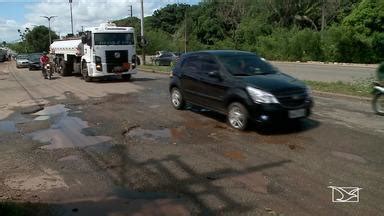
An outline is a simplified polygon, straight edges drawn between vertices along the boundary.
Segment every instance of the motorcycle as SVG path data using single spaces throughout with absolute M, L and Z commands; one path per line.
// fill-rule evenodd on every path
M 46 63 L 43 67 L 43 75 L 45 79 L 49 79 L 50 80 L 52 79 L 53 69 L 54 68 L 52 68 L 50 63 Z
M 374 96 L 372 101 L 372 105 L 373 109 L 376 114 L 384 116 L 384 85 L 376 82 L 374 84 L 374 90 L 373 92 Z

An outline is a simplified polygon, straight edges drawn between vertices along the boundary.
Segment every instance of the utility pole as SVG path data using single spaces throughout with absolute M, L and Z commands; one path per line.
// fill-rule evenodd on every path
M 48 26 L 49 30 L 49 45 L 53 44 L 52 43 L 51 38 L 51 30 L 50 23 L 52 18 L 56 17 L 58 16 L 48 16 L 50 17 L 46 16 L 40 16 L 47 19 L 49 24 Z
M 185 9 L 185 25 L 184 40 L 184 53 L 187 53 L 187 9 Z
M 141 43 L 142 53 L 143 65 L 147 64 L 146 63 L 145 58 L 145 47 L 146 43 L 145 45 L 144 32 L 144 11 L 143 0 L 141 0 Z
M 321 31 L 322 33 L 325 28 L 326 22 L 325 18 L 325 14 L 326 0 L 322 0 L 322 10 L 321 8 L 322 12 L 321 27 Z
M 70 8 L 71 21 L 71 25 L 72 35 L 74 35 L 73 25 L 73 21 L 72 8 L 72 0 L 69 0 Z
M 130 16 L 132 19 L 133 15 L 133 9 L 131 4 L 130 6 Z

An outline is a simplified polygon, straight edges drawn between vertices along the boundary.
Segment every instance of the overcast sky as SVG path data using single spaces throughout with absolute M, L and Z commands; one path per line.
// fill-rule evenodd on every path
M 54 15 L 59 16 L 51 20 L 51 28 L 59 34 L 64 35 L 71 32 L 70 13 L 70 9 L 69 0 L 0 0 L 0 41 L 14 42 L 20 39 L 17 29 L 33 28 L 34 25 L 48 25 L 48 20 L 40 16 L 50 16 Z M 92 26 L 96 26 L 103 22 L 127 17 L 130 13 L 130 4 L 133 8 L 133 16 L 139 16 L 140 10 L 140 0 L 73 0 L 73 10 L 74 32 L 80 31 L 82 26 L 88 27 Z M 144 0 L 144 10 L 145 16 L 152 15 L 153 11 L 169 4 L 178 3 L 196 4 L 201 0 Z

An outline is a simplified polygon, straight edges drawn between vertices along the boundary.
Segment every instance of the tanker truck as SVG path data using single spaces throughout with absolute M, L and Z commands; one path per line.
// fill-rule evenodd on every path
M 56 72 L 63 76 L 67 76 L 73 73 L 80 73 L 85 81 L 89 82 L 94 78 L 98 78 L 112 76 L 120 76 L 124 79 L 130 80 L 132 74 L 137 74 L 136 62 L 137 58 L 136 53 L 134 35 L 134 29 L 131 27 L 118 27 L 112 23 L 104 23 L 97 27 L 86 28 L 84 34 L 79 38 L 74 38 L 54 41 L 50 46 L 50 53 L 53 58 L 52 60 L 55 72 Z

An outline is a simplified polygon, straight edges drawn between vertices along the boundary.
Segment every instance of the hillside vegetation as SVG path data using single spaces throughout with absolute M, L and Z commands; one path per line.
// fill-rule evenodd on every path
M 145 37 L 148 42 L 146 52 L 152 54 L 158 50 L 166 50 L 184 52 L 185 43 L 188 51 L 207 49 L 238 49 L 251 51 L 271 60 L 348 62 L 363 63 L 376 63 L 384 60 L 384 1 L 376 0 L 286 0 L 204 0 L 197 5 L 177 4 L 171 4 L 154 12 L 152 16 L 145 17 Z M 140 33 L 140 19 L 133 17 L 114 21 L 121 26 L 134 26 Z

